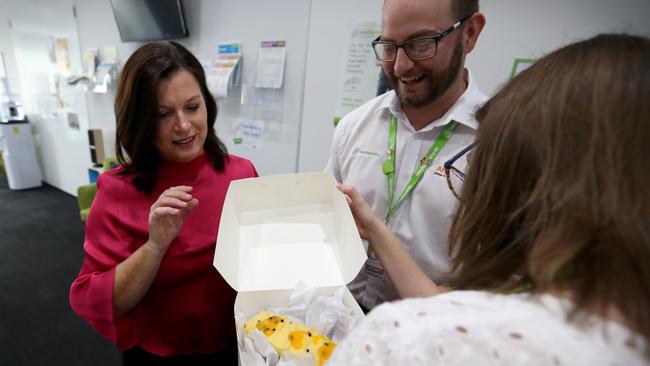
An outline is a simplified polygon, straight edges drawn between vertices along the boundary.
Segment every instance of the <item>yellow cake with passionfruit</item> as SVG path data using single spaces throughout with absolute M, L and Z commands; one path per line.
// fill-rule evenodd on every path
M 263 310 L 244 324 L 244 329 L 247 334 L 257 329 L 264 335 L 280 356 L 283 352 L 287 352 L 298 355 L 314 355 L 314 366 L 322 366 L 328 360 L 336 346 L 329 338 L 315 330 L 307 327 L 301 323 L 291 321 L 285 316 L 273 314 L 267 311 Z

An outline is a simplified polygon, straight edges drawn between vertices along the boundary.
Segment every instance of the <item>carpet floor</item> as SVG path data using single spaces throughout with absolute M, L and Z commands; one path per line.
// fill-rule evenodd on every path
M 21 191 L 9 190 L 5 174 L 0 173 L 0 366 L 31 365 L 120 365 L 121 356 L 115 347 L 96 333 L 71 310 L 68 299 L 70 285 L 80 268 L 83 257 L 82 245 L 84 236 L 84 227 L 79 218 L 79 211 L 75 197 L 47 185 L 39 188 Z

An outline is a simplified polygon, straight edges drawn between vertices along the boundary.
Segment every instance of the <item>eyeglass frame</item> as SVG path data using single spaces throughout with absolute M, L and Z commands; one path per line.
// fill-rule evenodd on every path
M 451 181 L 451 176 L 452 170 L 456 173 L 461 180 L 464 181 L 465 175 L 463 172 L 453 166 L 456 161 L 466 154 L 475 147 L 475 143 L 472 143 L 464 148 L 444 163 L 444 169 L 448 186 L 452 193 L 456 198 L 460 200 L 460 192 L 456 192 Z
M 471 18 L 474 14 L 462 18 L 459 20 L 446 30 L 434 36 L 420 37 L 410 39 L 402 43 L 398 43 L 387 41 L 381 41 L 381 34 L 371 42 L 374 53 L 377 61 L 384 62 L 394 62 L 397 58 L 399 48 L 402 48 L 409 59 L 413 61 L 418 61 L 431 58 L 437 55 L 438 45 L 439 42 L 455 30 L 461 27 L 464 22 Z M 405 46 L 413 42 L 422 40 L 425 39 L 434 40 L 435 50 L 432 55 L 424 57 L 413 58 L 409 54 Z M 395 47 L 395 57 L 391 60 L 384 60 L 380 59 L 375 46 L 379 44 L 391 45 Z

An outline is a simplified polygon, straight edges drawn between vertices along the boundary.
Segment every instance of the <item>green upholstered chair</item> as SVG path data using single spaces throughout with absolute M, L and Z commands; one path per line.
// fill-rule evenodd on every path
M 0 150 L 0 174 L 5 174 L 5 168 L 3 158 L 2 150 Z
M 103 162 L 103 172 L 110 170 L 119 166 L 119 163 L 116 157 L 106 157 Z
M 84 185 L 77 187 L 77 197 L 80 210 L 80 215 L 81 221 L 85 221 L 89 213 L 91 205 L 97 190 L 97 186 L 95 182 L 90 184 Z
M 96 183 L 90 183 L 90 184 L 79 186 L 77 189 L 77 197 L 80 210 L 80 215 L 81 221 L 85 221 L 88 215 L 95 195 L 97 191 L 97 187 Z M 116 157 L 106 157 L 103 162 L 103 173 L 120 165 Z

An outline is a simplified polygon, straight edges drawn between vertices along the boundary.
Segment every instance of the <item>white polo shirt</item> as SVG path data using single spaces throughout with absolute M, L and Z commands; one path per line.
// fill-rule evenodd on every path
M 382 163 L 386 158 L 389 126 L 391 115 L 395 115 L 398 121 L 395 161 L 395 198 L 401 194 L 416 168 L 446 124 L 453 120 L 460 122 L 453 135 L 425 173 L 421 180 L 391 218 L 389 227 L 404 244 L 412 257 L 430 278 L 439 283 L 445 281 L 450 262 L 447 240 L 452 219 L 457 207 L 457 200 L 448 187 L 444 171 L 443 164 L 462 149 L 473 142 L 477 123 L 474 117 L 475 112 L 488 98 L 478 88 L 468 70 L 468 87 L 448 112 L 419 131 L 415 130 L 402 110 L 395 92 L 391 91 L 373 99 L 346 115 L 336 127 L 330 155 L 326 170 L 334 175 L 338 182 L 354 186 L 368 202 L 378 217 L 386 218 L 388 196 L 387 187 L 387 178 L 382 169 Z M 397 298 L 395 291 L 381 272 L 377 273 L 377 260 L 366 264 L 357 277 L 348 287 L 362 305 L 370 309 L 379 304 Z M 462 158 L 454 165 L 462 169 L 467 161 Z

